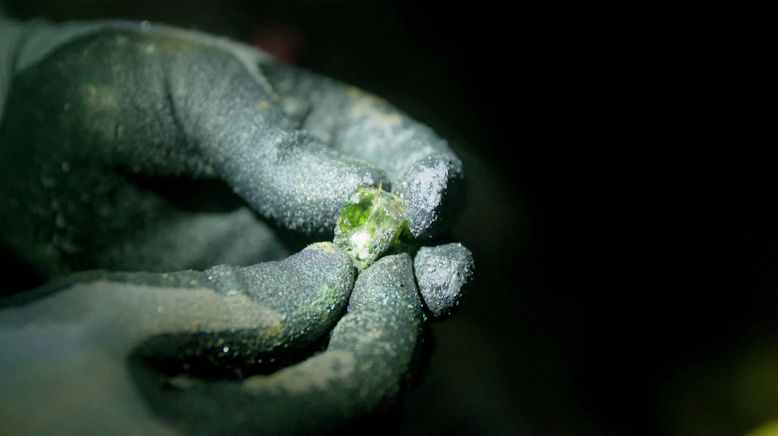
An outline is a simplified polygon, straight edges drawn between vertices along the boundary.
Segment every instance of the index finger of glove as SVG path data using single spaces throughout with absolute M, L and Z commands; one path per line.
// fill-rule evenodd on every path
M 329 147 L 294 124 L 282 109 L 274 90 L 268 86 L 260 72 L 252 68 L 238 54 L 223 47 L 198 47 L 186 53 L 173 53 L 175 57 L 167 74 L 171 98 L 180 122 L 188 132 L 187 136 L 196 141 L 206 160 L 218 175 L 230 184 L 234 190 L 258 211 L 291 229 L 307 232 L 331 233 L 341 207 L 358 187 L 390 185 L 383 171 L 367 161 L 353 158 Z M 191 65 L 198 66 L 193 72 Z
M 372 163 L 386 172 L 395 191 L 403 197 L 409 217 L 409 226 L 415 237 L 428 236 L 440 230 L 457 215 L 461 206 L 463 183 L 462 163 L 444 140 L 428 127 L 414 120 L 382 99 L 351 86 L 301 70 L 266 61 L 262 65 L 263 72 L 279 96 L 285 111 L 300 122 L 302 128 L 339 151 Z
M 340 154 L 299 129 L 281 109 L 275 93 L 264 78 L 248 48 L 206 35 L 128 23 L 116 23 L 97 26 L 54 27 L 46 33 L 73 37 L 59 42 L 53 50 L 23 50 L 20 56 L 24 68 L 17 73 L 8 105 L 15 109 L 4 122 L 15 127 L 9 141 L 40 150 L 41 157 L 52 155 L 58 167 L 63 156 L 85 167 L 103 167 L 150 175 L 218 176 L 257 211 L 288 228 L 308 232 L 331 233 L 341 206 L 358 187 L 389 184 L 383 171 L 362 160 Z M 46 129 L 28 130 L 29 120 L 43 117 L 52 124 Z

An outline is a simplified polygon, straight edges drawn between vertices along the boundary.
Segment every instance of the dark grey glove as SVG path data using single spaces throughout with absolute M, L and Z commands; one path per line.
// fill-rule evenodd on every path
M 3 242 L 49 276 L 84 269 L 167 271 L 226 263 L 244 265 L 289 254 L 273 225 L 318 236 L 330 234 L 340 210 L 357 187 L 378 185 L 401 194 L 413 234 L 421 239 L 434 233 L 461 202 L 450 196 L 461 192 L 461 164 L 439 137 L 379 99 L 333 81 L 275 64 L 260 52 L 229 41 L 160 26 L 112 21 L 51 26 L 45 23 L 9 27 L 14 43 L 6 44 L 12 80 L 0 75 L 0 83 L 10 83 L 0 135 L 0 222 Z M 417 291 L 411 259 L 407 253 L 384 257 L 360 273 L 350 298 L 348 314 L 339 320 L 356 273 L 346 253 L 329 243 L 314 245 L 286 260 L 244 267 L 222 266 L 174 273 L 83 273 L 61 279 L 41 289 L 5 302 L 0 314 L 0 342 L 9 352 L 0 357 L 0 384 L 0 420 L 23 433 L 58 429 L 60 433 L 107 432 L 286 432 L 335 428 L 346 420 L 391 403 L 411 372 L 426 305 L 430 316 L 445 316 L 458 302 L 473 265 L 469 252 L 459 244 L 422 249 L 416 259 Z M 148 187 L 148 177 L 222 181 L 273 224 L 268 226 L 247 207 L 226 210 L 192 210 Z M 327 350 L 293 366 L 295 355 L 318 341 L 327 342 Z M 199 184 L 179 183 L 182 196 Z M 32 408 L 48 419 L 29 420 Z M 202 373 L 218 374 L 219 380 L 202 380 Z M 77 389 L 85 394 L 68 400 Z
M 348 255 L 330 243 L 318 243 L 285 260 L 241 268 L 221 266 L 203 272 L 149 273 L 81 273 L 55 282 L 28 295 L 17 296 L 0 304 L 0 374 L 0 423 L 13 434 L 206 434 L 282 434 L 332 431 L 342 427 L 348 420 L 391 406 L 417 366 L 423 317 L 422 303 L 414 282 L 411 258 L 405 253 L 384 257 L 360 274 L 352 291 L 354 269 Z M 278 370 L 279 365 L 294 362 L 294 355 L 327 332 L 337 320 L 325 351 L 295 365 Z M 348 313 L 338 320 L 348 299 Z

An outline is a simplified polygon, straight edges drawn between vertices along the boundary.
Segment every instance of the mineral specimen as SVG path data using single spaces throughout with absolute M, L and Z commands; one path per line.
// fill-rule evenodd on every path
M 391 248 L 403 233 L 409 233 L 407 215 L 402 200 L 398 196 L 378 188 L 364 187 L 358 189 L 349 200 L 348 204 L 342 209 L 335 230 L 334 243 L 344 249 L 351 257 L 359 271 L 366 268 Z

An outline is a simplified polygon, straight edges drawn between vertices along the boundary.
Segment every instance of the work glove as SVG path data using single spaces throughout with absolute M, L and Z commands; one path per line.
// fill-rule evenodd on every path
M 461 244 L 448 244 L 389 255 L 356 270 L 352 256 L 331 243 L 316 243 L 281 261 L 259 262 L 283 257 L 290 252 L 282 236 L 294 231 L 315 239 L 330 238 L 341 209 L 361 186 L 377 186 L 397 193 L 404 205 L 409 233 L 418 243 L 440 231 L 461 205 L 462 163 L 430 129 L 408 118 L 383 101 L 353 87 L 281 65 L 255 49 L 207 35 L 143 23 L 116 22 L 22 25 L 0 21 L 0 86 L 5 101 L 0 136 L 0 221 L 3 243 L 47 277 L 88 269 L 149 271 L 128 273 L 94 271 L 61 277 L 39 289 L 5 300 L 0 315 L 0 422 L 15 433 L 282 433 L 338 429 L 348 420 L 390 406 L 414 370 L 424 318 L 443 318 L 460 302 L 462 286 L 472 273 L 472 256 Z M 246 203 L 219 202 L 222 183 Z M 173 181 L 174 191 L 159 189 L 159 181 Z

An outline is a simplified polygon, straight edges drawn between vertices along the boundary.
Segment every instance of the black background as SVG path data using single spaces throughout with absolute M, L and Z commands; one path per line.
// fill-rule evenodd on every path
M 380 94 L 448 138 L 465 160 L 471 180 L 468 210 L 454 232 L 474 253 L 478 270 L 471 292 L 459 314 L 434 326 L 436 349 L 422 381 L 406 399 L 403 428 L 409 435 L 432 432 L 498 434 L 679 434 L 695 426 L 684 410 L 708 405 L 727 423 L 721 432 L 742 432 L 760 423 L 741 419 L 719 395 L 715 378 L 693 388 L 683 381 L 719 364 L 725 366 L 761 337 L 778 348 L 776 287 L 775 8 L 766 4 L 440 4 L 384 3 L 140 2 L 54 1 L 9 1 L 9 12 L 23 18 L 45 15 L 53 19 L 118 17 L 159 21 L 261 42 L 264 28 L 292 31 L 300 65 Z

